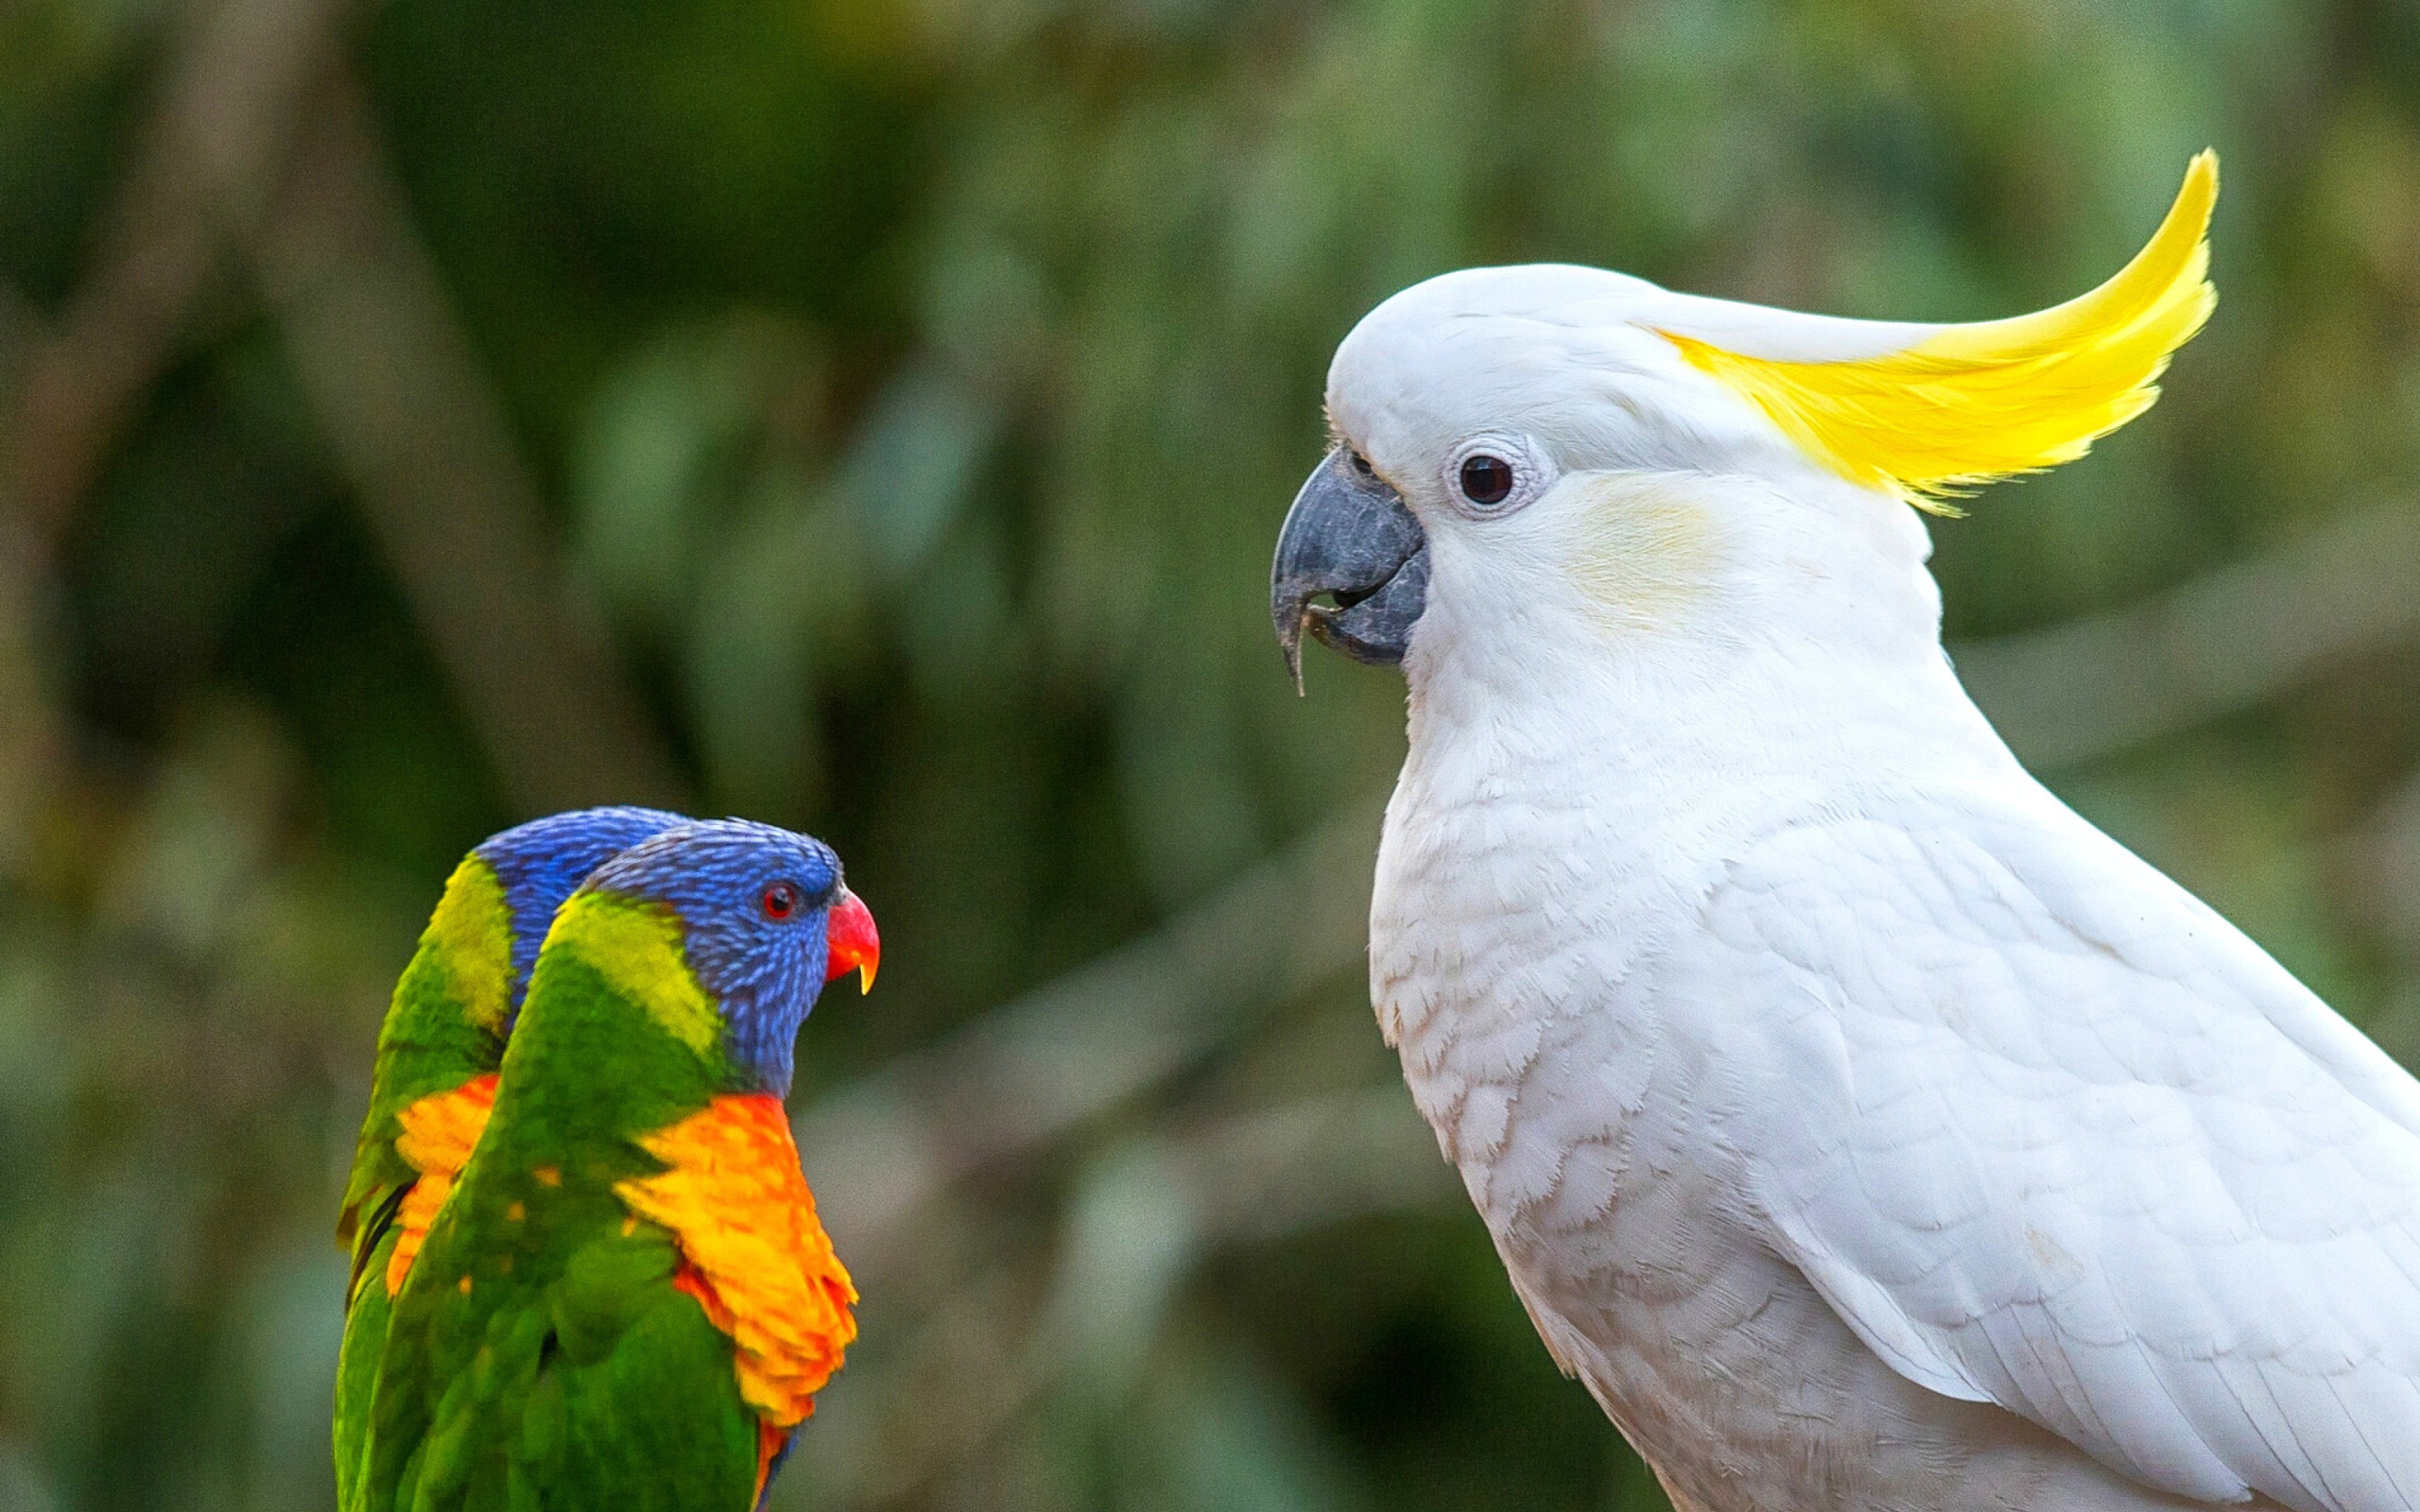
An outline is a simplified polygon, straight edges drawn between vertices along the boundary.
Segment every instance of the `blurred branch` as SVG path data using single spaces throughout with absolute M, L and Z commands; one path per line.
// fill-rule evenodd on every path
M 511 434 L 384 163 L 367 104 L 348 71 L 337 70 L 320 97 L 287 186 L 265 224 L 258 247 L 260 275 L 275 305 L 295 369 L 428 638 L 484 738 L 517 809 L 531 814 L 605 800 L 681 804 L 683 785 L 659 737 L 616 672 L 601 615 L 567 577 L 541 530 L 543 505 L 521 462 Z
M 24 524 L 22 546 L 39 558 L 64 526 L 132 404 L 168 361 L 191 305 L 225 252 L 253 244 L 263 280 L 278 301 L 298 371 L 430 639 L 492 751 L 515 807 L 531 813 L 609 799 L 680 803 L 683 786 L 660 740 L 613 669 L 600 617 L 568 589 L 538 532 L 541 505 L 380 160 L 365 103 L 341 70 L 328 83 L 346 0 L 218 0 L 195 7 L 142 149 L 109 211 L 97 263 L 53 330 L 34 330 L 15 369 L 0 453 Z
M 0 457 L 0 705 L 9 715 L 0 726 L 0 875 L 22 875 L 41 814 L 72 750 L 52 676 L 51 647 L 44 643 L 58 591 L 47 538 L 23 510 L 5 507 L 9 498 L 5 457 Z M 0 426 L 14 417 L 4 401 L 22 392 L 21 382 L 40 338 L 40 318 L 13 286 L 0 281 Z
M 59 318 L 46 322 L 12 287 L 0 291 L 0 500 L 10 507 L 0 523 L 0 706 L 11 711 L 0 742 L 0 871 L 20 869 L 41 808 L 70 757 L 64 719 L 52 690 L 43 632 L 51 609 L 53 548 L 139 395 L 167 364 L 195 299 L 230 245 L 256 224 L 283 169 L 302 101 L 332 55 L 347 0 L 198 0 L 186 8 L 182 36 L 134 157 L 104 214 L 95 260 Z
M 2026 764 L 2038 769 L 2077 765 L 2244 708 L 2287 690 L 2335 659 L 2411 640 L 2420 628 L 2420 516 L 2408 505 L 2392 505 L 2351 515 L 2267 555 L 2214 571 L 2134 607 L 2024 634 L 1952 647 L 1955 664 L 1970 692 Z
M 880 1267 L 922 1205 L 982 1165 L 1029 1150 L 1172 1074 L 1226 1040 L 1249 1016 L 1353 967 L 1363 955 L 1377 803 L 1355 803 L 1287 850 L 1159 930 L 991 1013 L 945 1040 L 826 1098 L 801 1119 L 798 1133 L 837 1240 L 855 1263 Z
M 0 724 L 0 875 L 14 877 L 23 873 L 45 803 L 50 800 L 72 748 L 51 673 L 53 660 L 43 633 L 50 620 L 53 581 L 46 545 L 24 518 L 0 512 L 0 708 L 9 712 Z
M 331 54 L 345 0 L 204 0 L 188 15 L 188 41 L 176 57 L 137 157 L 106 214 L 96 261 L 54 328 L 37 341 L 19 378 L 16 406 L 0 439 L 19 505 L 35 535 L 47 541 L 62 529 L 137 397 L 166 364 L 194 299 L 224 253 L 257 222 L 282 171 L 296 116 Z

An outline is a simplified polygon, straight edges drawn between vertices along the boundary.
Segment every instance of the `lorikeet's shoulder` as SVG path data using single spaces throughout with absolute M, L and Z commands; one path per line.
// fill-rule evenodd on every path
M 405 1110 L 425 1098 L 454 1092 L 473 1078 L 494 1071 L 501 1060 L 511 986 L 512 920 L 503 884 L 489 862 L 475 852 L 460 862 L 446 887 L 395 990 L 380 1034 L 369 1108 L 360 1135 L 338 1228 L 340 1242 L 375 1241 L 363 1232 L 364 1221 L 418 1174 L 397 1144 Z

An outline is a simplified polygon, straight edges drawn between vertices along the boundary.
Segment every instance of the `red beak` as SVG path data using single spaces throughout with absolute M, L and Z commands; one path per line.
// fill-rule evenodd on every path
M 873 915 L 857 896 L 844 888 L 827 915 L 827 984 L 854 970 L 860 975 L 861 991 L 870 991 L 877 971 L 880 950 L 878 935 Z

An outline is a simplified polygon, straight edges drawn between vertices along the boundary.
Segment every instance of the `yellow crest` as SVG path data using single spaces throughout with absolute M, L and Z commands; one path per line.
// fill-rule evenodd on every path
M 1691 363 L 1751 401 L 1807 453 L 1853 482 L 1884 490 L 1937 513 L 1956 513 L 1942 501 L 1999 478 L 2045 469 L 2084 455 L 2093 440 L 2125 424 L 2152 404 L 2170 354 L 2202 328 L 2216 302 L 2207 280 L 2207 228 L 2218 190 L 2218 158 L 2206 149 L 2192 160 L 2178 196 L 2154 236 L 2118 274 L 2085 295 L 2048 310 L 2000 320 L 1948 326 L 1910 346 L 1880 355 L 1836 361 L 1787 361 L 1746 355 L 1671 330 L 1659 331 Z

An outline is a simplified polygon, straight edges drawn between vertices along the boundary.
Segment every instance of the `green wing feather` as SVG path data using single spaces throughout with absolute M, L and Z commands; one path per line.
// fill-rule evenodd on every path
M 494 1113 L 399 1294 L 375 1387 L 362 1506 L 368 1512 L 748 1512 L 754 1499 L 758 1420 L 739 1397 L 730 1342 L 673 1281 L 679 1256 L 667 1230 L 631 1216 L 613 1186 L 663 1169 L 632 1139 L 705 1107 L 719 1084 L 719 1053 L 701 1053 L 577 953 L 551 943 L 540 961 L 506 1057 Z
M 683 1512 L 748 1508 L 754 1495 L 757 1439 L 753 1418 L 739 1398 L 729 1342 L 671 1281 L 678 1260 L 669 1235 L 647 1223 L 626 1237 L 614 1219 L 562 1249 L 544 1279 L 514 1285 L 485 1254 L 464 1270 L 458 1246 L 424 1252 L 399 1299 L 396 1337 L 378 1388 L 372 1473 L 364 1504 L 373 1512 L 509 1508 L 541 1512 Z M 464 1274 L 475 1278 L 472 1293 L 458 1290 Z
M 380 1035 L 370 1109 L 360 1132 L 338 1227 L 338 1242 L 349 1246 L 352 1258 L 345 1327 L 339 1360 L 333 1435 L 340 1509 L 356 1508 L 372 1392 L 389 1327 L 391 1303 L 383 1281 L 397 1236 L 394 1214 L 418 1175 L 396 1149 L 400 1114 L 413 1103 L 498 1069 L 503 1051 L 511 970 L 510 915 L 502 885 L 487 862 L 474 853 L 458 866 L 394 993 Z

